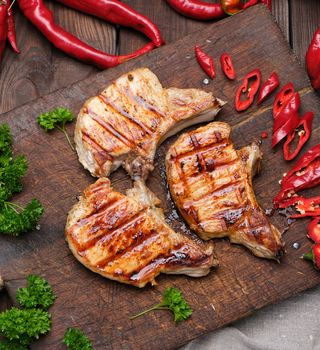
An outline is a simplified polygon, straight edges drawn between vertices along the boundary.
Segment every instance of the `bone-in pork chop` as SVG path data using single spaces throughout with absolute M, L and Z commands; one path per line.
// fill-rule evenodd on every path
M 90 171 L 93 176 L 102 177 L 108 177 L 110 173 L 122 165 L 133 178 L 146 178 L 149 172 L 153 167 L 153 163 L 156 147 L 168 137 L 188 126 L 206 121 L 212 120 L 219 111 L 224 103 L 216 98 L 210 93 L 197 89 L 182 89 L 174 88 L 164 89 L 155 74 L 146 68 L 141 68 L 123 75 L 106 88 L 101 94 L 90 99 L 83 106 L 78 116 L 75 132 L 75 143 L 80 162 Z
M 216 237 L 229 237 L 231 242 L 245 245 L 255 256 L 273 259 L 279 259 L 283 249 L 280 232 L 269 221 L 263 210 L 256 201 L 252 186 L 252 178 L 258 169 L 262 154 L 258 145 L 254 143 L 236 152 L 230 138 L 231 128 L 227 123 L 214 122 L 184 134 L 170 147 L 166 157 L 167 178 L 172 196 L 179 210 L 192 229 L 203 239 L 207 240 Z
M 143 287 L 149 282 L 155 285 L 155 277 L 161 273 L 176 274 L 184 274 L 194 277 L 200 277 L 208 274 L 211 267 L 218 265 L 213 253 L 213 245 L 210 243 L 198 241 L 172 230 L 165 222 L 163 211 L 158 207 L 159 199 L 150 191 L 146 187 L 143 181 L 137 181 L 132 189 L 128 190 L 126 196 L 112 189 L 110 182 L 107 178 L 101 178 L 86 189 L 76 205 L 69 212 L 66 228 L 66 237 L 70 248 L 77 259 L 89 269 L 108 278 L 139 287 Z

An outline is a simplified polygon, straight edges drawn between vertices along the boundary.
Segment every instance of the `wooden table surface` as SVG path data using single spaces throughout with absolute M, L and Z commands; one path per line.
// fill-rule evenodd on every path
M 18 43 L 22 53 L 17 57 L 8 46 L 5 52 L 1 69 L 0 98 L 0 113 L 6 112 L 58 89 L 83 79 L 96 72 L 95 68 L 78 62 L 57 51 L 21 14 L 19 10 L 15 5 L 15 13 Z M 52 1 L 45 1 L 54 12 L 56 21 L 68 30 L 90 44 L 113 54 L 121 54 L 132 51 L 147 41 L 143 36 L 130 30 L 114 26 L 88 16 L 78 13 Z M 285 36 L 303 65 L 305 52 L 314 31 L 320 24 L 320 0 L 273 0 L 273 13 Z M 151 18 L 159 27 L 167 43 L 172 42 L 192 32 L 205 27 L 206 23 L 184 18 L 173 11 L 164 0 L 124 0 L 124 2 Z M 0 294 L 0 311 L 12 303 L 3 290 Z

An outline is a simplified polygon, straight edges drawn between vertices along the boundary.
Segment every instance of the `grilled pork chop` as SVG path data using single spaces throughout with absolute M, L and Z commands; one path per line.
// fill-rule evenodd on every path
M 166 158 L 167 178 L 172 196 L 179 210 L 192 229 L 202 238 L 206 240 L 216 237 L 229 237 L 231 242 L 241 244 L 249 248 L 254 255 L 265 258 L 278 259 L 282 252 L 281 234 L 269 221 L 264 212 L 257 202 L 252 187 L 252 178 L 258 170 L 262 154 L 257 144 L 254 143 L 236 152 L 230 139 L 231 128 L 227 123 L 214 122 L 184 134 L 170 147 Z
M 156 147 L 168 137 L 188 126 L 213 119 L 224 103 L 216 98 L 210 93 L 196 89 L 180 89 L 174 88 L 164 89 L 155 74 L 146 68 L 141 68 L 123 75 L 106 88 L 101 94 L 90 99 L 85 103 L 78 116 L 75 132 L 75 143 L 80 162 L 90 171 L 93 176 L 106 177 L 113 171 L 122 165 L 133 178 L 146 178 L 149 172 L 153 167 L 153 161 Z
M 83 195 L 69 213 L 66 226 L 66 237 L 73 254 L 83 265 L 102 276 L 139 287 L 143 287 L 149 282 L 155 285 L 155 277 L 162 272 L 170 274 L 184 274 L 194 277 L 200 277 L 208 274 L 211 267 L 218 265 L 213 253 L 213 245 L 204 242 L 196 241 L 182 234 L 174 232 L 165 222 L 163 211 L 158 207 L 159 199 L 149 190 L 142 181 L 137 181 L 132 189 L 128 190 L 126 196 L 112 189 L 110 182 L 107 178 L 101 178 L 85 190 Z

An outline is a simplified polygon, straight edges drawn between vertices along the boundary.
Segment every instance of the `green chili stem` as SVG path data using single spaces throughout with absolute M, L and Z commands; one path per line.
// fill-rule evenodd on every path
M 131 320 L 143 315 L 151 311 L 156 310 L 169 310 L 169 308 L 164 306 L 163 307 L 161 303 L 159 304 L 158 304 L 137 314 L 130 317 L 128 318 Z
M 61 126 L 63 127 L 57 126 L 57 128 L 62 132 L 63 132 L 66 138 L 69 145 L 73 152 L 75 152 L 75 149 L 66 130 L 65 129 L 65 125 Z

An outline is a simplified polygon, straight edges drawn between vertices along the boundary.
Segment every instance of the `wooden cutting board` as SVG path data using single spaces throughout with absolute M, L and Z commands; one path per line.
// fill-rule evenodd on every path
M 302 113 L 310 109 L 316 113 L 313 136 L 303 151 L 319 142 L 319 99 L 310 87 L 306 74 L 293 54 L 267 9 L 263 6 L 256 6 L 240 14 L 208 26 L 206 30 L 194 33 L 175 43 L 161 48 L 145 56 L 94 76 L 2 115 L 1 120 L 10 123 L 14 137 L 16 151 L 25 154 L 29 161 L 29 170 L 24 182 L 24 191 L 16 198 L 21 204 L 36 196 L 46 208 L 39 230 L 17 238 L 0 236 L 0 273 L 13 300 L 16 289 L 24 285 L 26 276 L 31 273 L 43 275 L 51 283 L 58 298 L 52 309 L 53 327 L 51 333 L 32 345 L 32 349 L 65 349 L 61 342 L 65 329 L 71 325 L 83 329 L 92 340 L 95 349 L 173 349 L 184 344 L 190 340 L 250 314 L 261 307 L 288 297 L 320 283 L 320 274 L 308 263 L 300 259 L 301 255 L 309 250 L 310 244 L 305 236 L 307 221 L 301 220 L 292 224 L 290 230 L 284 234 L 287 251 L 280 264 L 256 258 L 242 247 L 232 245 L 226 240 L 218 240 L 215 247 L 221 266 L 205 278 L 196 279 L 180 276 L 161 276 L 157 278 L 158 286 L 139 289 L 108 280 L 91 272 L 78 263 L 70 252 L 64 239 L 64 229 L 67 213 L 83 189 L 94 180 L 81 166 L 67 144 L 62 133 L 56 132 L 47 135 L 35 122 L 37 115 L 58 106 L 65 106 L 77 113 L 86 99 L 94 95 L 123 73 L 135 68 L 145 66 L 156 73 L 164 87 L 201 88 L 211 91 L 218 97 L 229 102 L 216 119 L 233 125 L 233 140 L 238 148 L 260 137 L 261 131 L 269 131 L 269 138 L 262 143 L 264 156 L 262 173 L 254 180 L 254 188 L 259 201 L 265 209 L 272 206 L 272 199 L 279 189 L 278 180 L 292 165 L 284 162 L 281 149 L 271 150 L 272 108 L 273 97 L 259 108 L 255 105 L 243 114 L 234 113 L 233 102 L 235 91 L 244 75 L 254 68 L 260 68 L 265 81 L 273 71 L 277 71 L 283 84 L 292 81 L 302 97 Z M 194 311 L 191 319 L 175 326 L 169 312 L 161 311 L 130 321 L 129 316 L 160 301 L 162 292 L 169 286 L 175 286 L 181 289 Z M 149 186 L 161 199 L 169 222 L 177 231 L 186 232 L 186 226 L 177 214 L 169 197 L 164 174 L 164 155 L 175 136 L 163 144 L 157 152 L 155 169 L 148 181 Z M 202 82 L 206 77 L 195 61 L 193 50 L 195 44 L 199 44 L 216 59 L 217 78 L 206 85 Z M 222 75 L 218 61 L 220 54 L 225 51 L 232 56 L 238 76 L 237 82 L 230 82 Z M 130 181 L 123 170 L 119 170 L 111 176 L 114 186 L 121 190 L 130 187 Z M 270 220 L 282 230 L 287 226 L 286 219 L 275 214 Z M 292 247 L 293 241 L 300 244 L 299 250 Z M 74 125 L 70 125 L 68 131 L 72 133 Z

